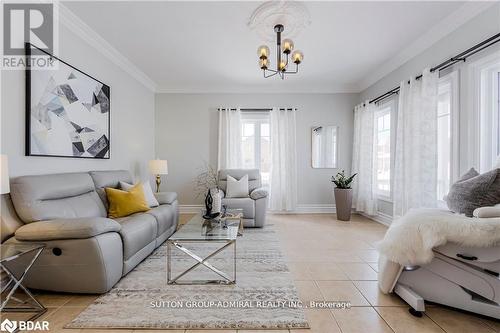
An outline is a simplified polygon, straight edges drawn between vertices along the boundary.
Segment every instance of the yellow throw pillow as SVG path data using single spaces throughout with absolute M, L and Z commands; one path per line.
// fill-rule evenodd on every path
M 134 213 L 148 211 L 149 207 L 145 199 L 143 188 L 141 182 L 131 188 L 129 191 L 125 191 L 112 188 L 105 188 L 106 193 L 109 204 L 108 213 L 108 217 L 111 218 L 125 217 Z

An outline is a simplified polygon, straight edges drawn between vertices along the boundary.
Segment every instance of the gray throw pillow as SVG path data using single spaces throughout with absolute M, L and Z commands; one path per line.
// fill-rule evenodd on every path
M 462 176 L 457 182 L 452 185 L 446 199 L 447 205 L 450 210 L 457 213 L 464 214 L 469 217 L 473 217 L 473 212 L 476 208 L 496 205 L 496 204 L 500 203 L 500 169 L 496 169 L 479 175 L 475 169 L 470 169 L 467 173 Z

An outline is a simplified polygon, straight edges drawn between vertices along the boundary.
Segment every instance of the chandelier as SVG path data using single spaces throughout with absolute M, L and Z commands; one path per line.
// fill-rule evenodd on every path
M 269 46 L 263 45 L 258 48 L 259 64 L 260 68 L 263 70 L 264 78 L 268 78 L 278 74 L 283 80 L 286 74 L 297 74 L 299 65 L 303 60 L 304 56 L 302 52 L 298 50 L 293 51 L 294 47 L 294 42 L 290 39 L 285 39 L 281 42 L 281 34 L 284 30 L 284 26 L 282 24 L 278 24 L 273 27 L 277 37 L 276 67 L 272 70 L 269 58 L 270 54 Z M 295 70 L 290 70 L 289 67 L 290 62 L 295 64 Z

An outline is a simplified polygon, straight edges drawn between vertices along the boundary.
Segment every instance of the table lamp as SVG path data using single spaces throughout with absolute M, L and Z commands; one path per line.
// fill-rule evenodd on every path
M 0 194 L 6 194 L 10 192 L 10 184 L 9 177 L 8 164 L 8 160 L 7 155 L 6 155 L 1 154 L 0 157 Z
M 167 160 L 164 160 L 157 159 L 153 160 L 149 160 L 149 166 L 150 172 L 154 175 L 156 175 L 156 192 L 159 192 L 161 181 L 161 175 L 167 175 L 168 173 L 168 165 Z

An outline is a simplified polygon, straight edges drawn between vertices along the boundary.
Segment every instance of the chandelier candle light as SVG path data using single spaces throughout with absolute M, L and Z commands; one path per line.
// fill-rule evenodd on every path
M 303 60 L 304 56 L 302 52 L 297 50 L 293 51 L 294 47 L 294 42 L 290 39 L 281 40 L 281 34 L 284 30 L 284 26 L 280 24 L 273 26 L 277 36 L 277 52 L 276 67 L 275 69 L 271 69 L 269 57 L 270 55 L 270 50 L 268 46 L 264 45 L 258 47 L 259 65 L 263 72 L 265 78 L 271 77 L 277 74 L 284 80 L 285 74 L 297 74 L 299 65 Z M 295 70 L 292 71 L 288 69 L 289 60 L 295 64 Z

